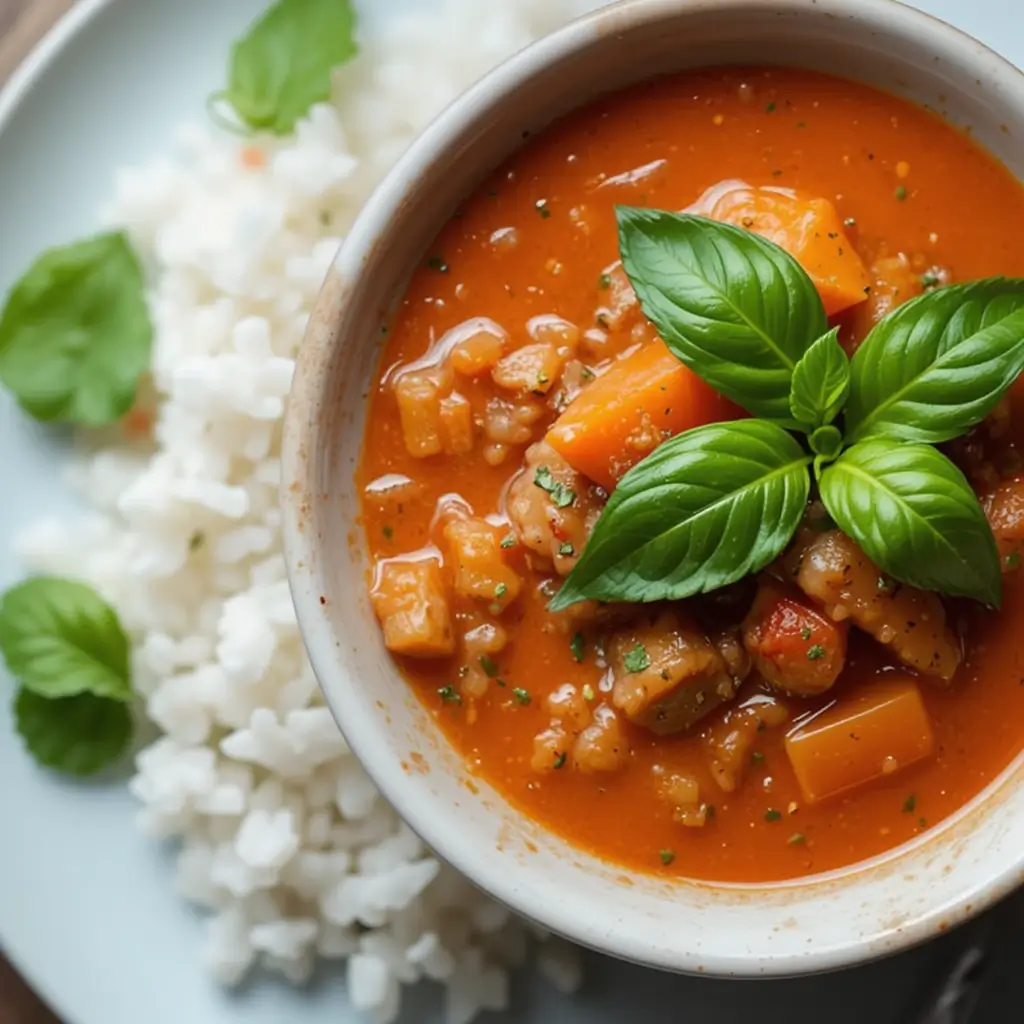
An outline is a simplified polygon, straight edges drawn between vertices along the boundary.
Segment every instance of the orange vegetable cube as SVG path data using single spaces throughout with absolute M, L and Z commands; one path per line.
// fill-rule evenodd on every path
M 394 560 L 381 563 L 371 595 L 371 603 L 381 624 L 385 643 L 388 649 L 397 653 L 420 657 L 444 656 L 453 653 L 454 641 L 449 604 L 439 564 L 435 559 L 417 561 Z
M 779 245 L 797 260 L 815 283 L 827 315 L 831 316 L 866 300 L 871 281 L 862 261 L 847 237 L 843 223 L 831 202 L 795 190 L 773 187 L 753 187 L 739 181 L 713 187 L 699 200 L 692 211 L 751 231 Z
M 881 681 L 861 687 L 852 697 L 846 698 L 789 734 L 785 741 L 786 750 L 806 801 L 814 803 L 887 775 L 930 755 L 934 749 L 933 730 L 918 687 L 911 679 Z
M 666 438 L 701 425 L 743 417 L 743 411 L 715 391 L 678 360 L 660 340 L 644 346 L 615 363 L 576 398 L 549 429 L 545 439 L 574 469 L 610 490 L 622 475 L 657 447 Z

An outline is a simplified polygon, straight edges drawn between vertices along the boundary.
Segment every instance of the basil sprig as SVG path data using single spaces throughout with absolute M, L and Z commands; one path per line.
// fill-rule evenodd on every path
M 282 135 L 290 133 L 312 105 L 330 99 L 332 70 L 355 57 L 358 49 L 355 37 L 356 15 L 350 0 L 277 0 L 231 48 L 227 89 L 211 99 L 226 99 L 247 128 Z
M 851 361 L 830 329 L 813 283 L 796 260 L 777 245 L 741 229 L 692 215 L 619 207 L 618 214 L 621 260 L 646 314 L 674 354 L 700 377 L 758 418 L 696 428 L 664 443 L 623 477 L 595 526 L 592 536 L 550 607 L 556 611 L 584 599 L 639 602 L 683 598 L 719 588 L 767 565 L 786 548 L 802 516 L 814 475 L 827 512 L 887 575 L 915 586 L 999 606 L 1002 576 L 994 537 L 977 497 L 960 471 L 932 445 L 967 432 L 991 410 L 1024 368 L 1024 280 L 997 278 L 937 289 L 899 307 L 876 325 Z

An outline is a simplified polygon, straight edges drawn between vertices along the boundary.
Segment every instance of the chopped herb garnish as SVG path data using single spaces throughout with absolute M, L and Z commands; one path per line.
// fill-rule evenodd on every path
M 499 668 L 495 660 L 487 654 L 479 656 L 479 664 L 481 668 L 488 677 L 493 678 L 497 676 L 499 672 Z
M 585 701 L 592 702 L 595 698 L 595 692 L 593 686 L 589 683 L 584 685 L 582 691 L 582 695 Z
M 611 284 L 611 279 L 610 275 L 606 273 L 601 273 L 598 283 L 601 290 L 607 290 Z
M 585 655 L 585 641 L 582 632 L 576 632 L 573 636 L 570 642 L 570 649 L 574 659 L 578 663 L 582 663 Z
M 773 808 L 767 809 L 764 814 L 764 820 L 767 822 L 774 822 L 780 820 L 782 816 L 781 812 Z
M 428 259 L 427 264 L 428 268 L 441 273 L 447 273 L 449 270 L 448 264 L 439 256 L 433 256 Z
M 715 805 L 708 804 L 704 806 L 706 820 L 714 819 L 716 811 Z
M 903 803 L 902 809 L 903 813 L 912 814 L 916 808 L 916 794 L 910 794 Z
M 754 764 L 760 764 L 765 760 L 765 756 L 762 752 L 758 751 L 754 751 L 751 755 L 751 759 Z
M 809 640 L 811 637 L 812 631 L 810 626 L 804 625 L 801 630 L 801 638 L 804 640 Z
M 393 535 L 393 528 L 389 525 L 385 525 L 382 530 L 383 536 L 388 540 L 392 539 Z
M 445 703 L 462 704 L 462 695 L 450 684 L 439 688 L 437 693 Z
M 876 581 L 876 589 L 880 591 L 888 590 L 889 586 L 889 581 L 884 575 L 879 575 Z
M 511 691 L 519 704 L 523 706 L 529 705 L 531 702 L 531 697 L 529 693 L 525 688 L 517 687 Z
M 556 753 L 553 767 L 557 770 L 562 768 L 566 762 L 567 755 L 565 751 Z
M 895 198 L 899 201 L 904 201 L 907 197 L 908 193 L 906 187 L 902 185 L 898 185 L 895 190 Z
M 494 596 L 499 599 L 503 597 L 507 594 L 508 588 L 506 583 L 501 582 L 495 587 Z
M 560 482 L 555 480 L 549 468 L 542 464 L 536 470 L 534 480 L 535 485 L 551 495 L 553 501 L 558 508 L 564 508 L 573 505 L 576 499 L 576 492 L 566 487 Z
M 825 657 L 826 653 L 825 648 L 819 644 L 815 644 L 807 649 L 807 658 L 810 660 L 815 661 Z
M 1012 552 L 1005 557 L 1004 561 L 1006 566 L 1010 568 L 1017 568 L 1021 563 L 1021 556 L 1019 552 Z
M 795 832 L 787 840 L 787 844 L 792 846 L 795 845 L 801 845 L 806 842 L 806 838 L 804 834 L 799 832 Z
M 664 849 L 659 852 L 659 856 L 661 863 L 665 866 L 671 865 L 675 859 L 675 854 L 672 850 Z
M 603 313 L 601 313 L 596 316 L 596 322 L 599 327 L 606 330 L 610 327 L 610 322 L 607 315 Z
M 588 368 L 584 366 L 580 371 L 580 376 L 582 380 L 592 380 L 595 376 L 594 372 Z
M 933 272 L 929 271 L 924 273 L 920 277 L 920 282 L 923 289 L 927 291 L 936 287 L 942 282 L 939 276 Z
M 623 660 L 623 664 L 627 672 L 633 674 L 642 672 L 650 666 L 650 659 L 645 647 L 639 641 L 631 650 L 626 653 Z
M 541 386 L 545 384 L 549 383 L 550 379 L 548 375 L 542 371 L 543 372 L 538 373 L 537 382 L 538 386 Z
M 536 202 L 536 208 L 542 218 L 546 219 L 551 216 L 551 212 L 547 204 L 547 200 L 542 199 Z
M 766 112 L 771 113 L 775 111 L 776 107 L 775 102 L 769 102 L 766 107 Z
M 516 545 L 517 539 L 514 532 L 509 532 L 502 540 L 500 543 L 500 547 L 504 549 L 510 548 Z
M 574 545 L 570 542 L 564 542 L 560 544 L 558 554 L 565 557 L 572 557 L 575 553 Z

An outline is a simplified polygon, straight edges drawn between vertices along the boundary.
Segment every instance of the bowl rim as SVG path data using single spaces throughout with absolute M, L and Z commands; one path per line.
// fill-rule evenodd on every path
M 830 971 L 886 956 L 917 945 L 988 908 L 1024 882 L 1024 851 L 1013 864 L 961 888 L 954 901 L 932 906 L 885 933 L 859 935 L 809 952 L 721 955 L 677 949 L 672 957 L 653 954 L 654 947 L 626 930 L 604 934 L 600 943 L 556 900 L 548 900 L 542 888 L 519 885 L 490 869 L 473 844 L 419 803 L 420 792 L 389 747 L 374 740 L 380 725 L 359 705 L 354 686 L 336 660 L 330 608 L 325 608 L 315 577 L 317 533 L 307 528 L 308 503 L 319 491 L 315 472 L 318 428 L 313 408 L 325 395 L 325 380 L 317 381 L 323 358 L 309 331 L 299 353 L 286 415 L 282 448 L 281 509 L 287 573 L 300 628 L 316 676 L 330 708 L 353 752 L 396 811 L 438 854 L 488 894 L 521 915 L 577 943 L 626 960 L 671 971 L 729 977 L 788 977 Z M 681 18 L 712 9 L 739 14 L 756 9 L 806 11 L 872 22 L 883 40 L 928 36 L 1002 84 L 1013 83 L 1024 105 L 1024 72 L 988 46 L 940 18 L 896 0 L 623 0 L 574 20 L 513 55 L 454 100 L 417 136 L 364 204 L 340 248 L 311 316 L 310 325 L 338 320 L 353 279 L 367 263 L 375 247 L 401 217 L 405 184 L 445 157 L 449 143 L 490 110 L 500 107 L 518 87 L 542 70 L 587 49 L 604 28 L 629 22 Z M 906 843 L 880 856 L 834 872 L 772 884 L 772 888 L 815 888 L 878 861 L 901 857 Z M 992 783 L 937 828 L 938 832 L 990 798 L 1023 758 L 1021 754 Z M 727 889 L 730 885 L 695 881 L 698 886 Z

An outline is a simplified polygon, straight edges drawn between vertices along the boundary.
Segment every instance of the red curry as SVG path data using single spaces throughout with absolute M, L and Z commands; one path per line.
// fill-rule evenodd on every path
M 470 765 L 529 815 L 583 848 L 640 869 L 705 879 L 762 883 L 842 867 L 900 844 L 954 812 L 1004 769 L 1024 745 L 1024 659 L 1015 634 L 1024 617 L 1024 579 L 1015 570 L 1024 536 L 1011 400 L 966 438 L 946 446 L 985 501 L 1006 569 L 1002 612 L 892 587 L 837 530 L 814 531 L 812 506 L 791 576 L 763 577 L 677 606 L 581 606 L 553 615 L 546 603 L 584 544 L 604 498 L 623 471 L 672 432 L 741 414 L 671 357 L 641 312 L 618 262 L 615 204 L 698 211 L 761 232 L 788 249 L 812 276 L 849 352 L 891 307 L 938 283 L 1024 273 L 1024 190 L 966 135 L 906 102 L 851 82 L 802 71 L 714 68 L 659 80 L 598 101 L 532 139 L 466 201 L 429 250 L 388 333 L 359 473 L 367 541 L 375 567 L 373 599 L 388 644 L 413 688 Z M 713 685 L 667 715 L 652 715 L 647 686 L 676 685 L 682 653 L 689 672 L 699 660 Z M 879 598 L 826 576 L 835 559 L 881 588 Z M 901 627 L 930 629 L 926 651 Z

